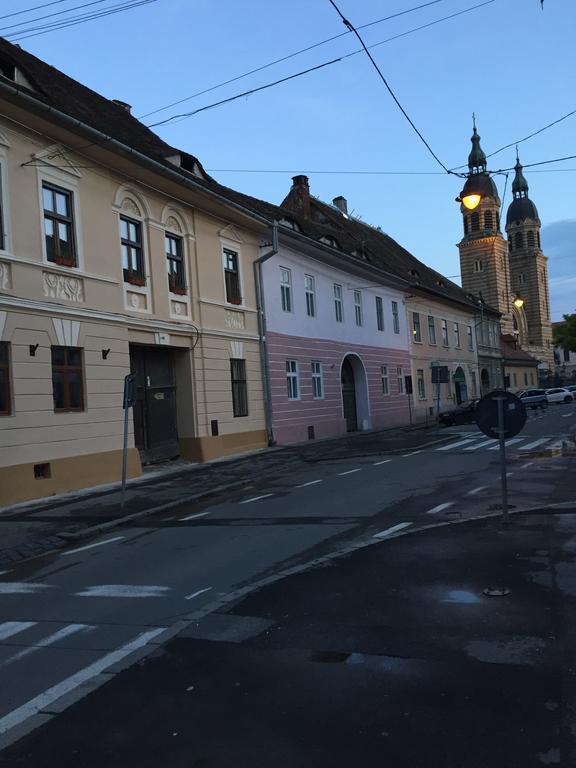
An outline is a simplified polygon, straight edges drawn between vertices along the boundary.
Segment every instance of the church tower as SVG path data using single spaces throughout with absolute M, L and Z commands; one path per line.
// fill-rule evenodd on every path
M 471 139 L 472 147 L 468 160 L 469 173 L 461 197 L 465 197 L 467 192 L 473 191 L 481 194 L 481 200 L 472 211 L 462 204 L 463 225 L 464 235 L 459 245 L 462 286 L 464 290 L 477 296 L 481 294 L 485 302 L 501 313 L 501 328 L 503 333 L 512 334 L 514 329 L 509 264 L 507 254 L 507 246 L 500 229 L 500 201 L 495 183 L 487 171 L 487 159 L 480 145 L 480 140 L 475 123 Z
M 553 352 L 548 280 L 547 259 L 541 249 L 540 232 L 541 224 L 535 204 L 530 199 L 528 194 L 529 188 L 523 173 L 523 168 L 517 155 L 515 170 L 515 178 L 512 186 L 513 200 L 508 209 L 506 220 L 506 229 L 508 236 L 509 265 L 513 291 L 524 299 L 524 313 L 526 321 L 526 327 L 519 340 L 522 347 L 544 362 L 553 370 Z

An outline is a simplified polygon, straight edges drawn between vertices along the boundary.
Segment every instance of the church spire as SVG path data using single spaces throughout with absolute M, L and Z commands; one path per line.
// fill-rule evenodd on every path
M 518 149 L 516 146 L 516 153 L 517 153 L 515 169 L 515 178 L 512 185 L 513 198 L 528 198 L 528 191 L 529 189 L 527 181 L 523 174 L 523 166 L 521 165 L 518 153 Z
M 473 134 L 471 138 L 472 145 L 472 149 L 469 155 L 468 161 L 468 165 L 470 173 L 477 173 L 486 172 L 487 168 L 487 158 L 480 145 L 480 138 L 481 138 L 477 132 L 475 114 L 473 114 Z

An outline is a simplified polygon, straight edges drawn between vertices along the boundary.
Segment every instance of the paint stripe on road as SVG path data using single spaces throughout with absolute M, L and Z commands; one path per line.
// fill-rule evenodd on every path
M 568 418 L 574 415 L 573 413 L 569 413 L 567 414 L 563 414 L 562 417 L 564 418 Z
M 385 459 L 387 460 L 377 461 L 379 462 L 374 462 L 373 466 L 379 466 L 391 462 L 391 459 Z
M 538 439 L 519 448 L 520 451 L 524 451 L 531 450 L 531 449 L 543 444 L 547 442 L 550 438 L 547 437 Z
M 206 512 L 192 514 L 182 518 L 180 518 L 180 521 L 186 521 L 206 516 L 212 513 L 208 511 Z
M 50 646 L 71 635 L 83 631 L 90 631 L 95 629 L 93 625 L 77 624 L 69 624 L 63 628 L 6 659 L 0 663 L 0 667 L 19 661 L 40 649 Z
M 462 446 L 467 445 L 473 442 L 476 438 L 467 438 L 467 439 L 454 443 L 435 449 L 438 451 L 446 451 L 461 447 Z
M 406 528 L 413 524 L 409 522 L 403 522 L 382 531 L 374 535 L 373 538 L 381 539 L 389 536 L 396 532 Z
M 63 552 L 60 556 L 66 556 L 88 550 L 121 540 L 125 539 L 125 536 L 118 536 L 106 540 L 81 547 L 71 550 Z
M 108 585 L 101 585 L 91 586 L 79 592 L 75 593 L 75 596 L 86 597 L 127 598 L 142 598 L 163 597 L 172 589 L 169 587 L 150 585 L 128 585 L 110 584 Z
M 186 600 L 190 600 L 200 595 L 213 589 L 213 587 L 208 587 L 196 591 L 193 593 L 185 597 Z
M 490 439 L 488 440 L 483 440 L 475 445 L 464 449 L 466 451 L 474 451 L 490 445 L 498 444 L 498 440 Z
M 265 494 L 258 496 L 249 498 L 239 502 L 241 504 L 245 504 L 253 502 L 270 497 L 274 494 L 270 493 L 267 493 L 269 494 Z
M 0 594 L 34 594 L 48 588 L 50 585 L 24 582 L 0 582 Z
M 427 511 L 427 514 L 436 514 L 454 505 L 454 502 L 447 502 L 440 504 L 431 509 Z
M 311 486 L 317 484 L 321 483 L 324 481 L 322 479 L 318 479 L 316 480 L 308 481 L 308 482 L 295 486 L 297 488 L 303 488 Z
M 408 457 L 422 453 L 422 450 L 415 450 L 417 451 L 410 452 L 406 454 L 403 454 L 403 457 Z
M 361 468 L 356 468 L 358 469 L 354 469 L 338 473 L 337 472 L 338 476 L 343 476 L 347 475 L 361 471 Z
M 526 438 L 515 438 L 507 440 L 505 442 L 506 447 L 523 441 Z M 491 451 L 499 450 L 499 445 L 496 445 L 491 448 L 487 449 Z
M 26 622 L 11 621 L 13 622 L 5 622 L 0 625 L 0 641 L 4 640 L 17 634 L 37 624 L 37 622 L 24 621 Z
M 468 494 L 465 495 L 472 496 L 476 495 L 487 488 L 487 486 L 480 486 L 466 493 Z
M 158 628 L 144 632 L 133 640 L 108 654 L 31 699 L 21 706 L 13 710 L 0 719 L 0 735 L 5 734 L 13 728 L 21 724 L 48 707 L 59 699 L 75 690 L 83 684 L 94 678 L 110 667 L 144 646 L 156 637 L 165 631 L 165 628 Z

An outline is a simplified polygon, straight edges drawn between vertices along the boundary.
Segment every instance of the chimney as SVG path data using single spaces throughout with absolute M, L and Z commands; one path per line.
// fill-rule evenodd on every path
M 339 196 L 333 199 L 333 204 L 343 215 L 348 215 L 347 201 L 345 197 Z
M 309 181 L 307 176 L 303 175 L 297 175 L 292 178 L 293 184 L 290 194 L 294 201 L 296 212 L 300 213 L 306 220 L 311 218 Z
M 129 104 L 121 100 L 115 99 L 110 100 L 116 105 L 120 107 L 126 111 L 130 114 L 131 112 L 132 106 Z

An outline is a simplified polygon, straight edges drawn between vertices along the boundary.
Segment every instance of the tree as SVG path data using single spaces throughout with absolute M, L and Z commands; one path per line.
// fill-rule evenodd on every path
M 566 350 L 576 352 L 576 313 L 568 315 L 568 314 L 563 315 L 563 323 L 554 326 L 553 336 L 555 345 L 559 346 Z

